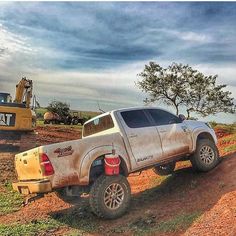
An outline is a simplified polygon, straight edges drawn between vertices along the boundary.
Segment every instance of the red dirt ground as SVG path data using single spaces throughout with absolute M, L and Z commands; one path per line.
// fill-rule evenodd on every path
M 49 125 L 47 126 L 38 126 L 36 129 L 37 134 L 38 132 L 37 141 L 37 145 L 43 145 L 55 143 L 65 141 L 73 140 L 81 138 L 81 130 L 77 128 L 71 127 L 67 127 L 53 126 Z
M 128 227 L 129 223 L 135 224 L 139 222 L 150 228 L 154 225 L 173 218 L 181 214 L 200 213 L 200 218 L 195 223 L 186 230 L 179 230 L 173 233 L 157 234 L 161 235 L 236 235 L 236 154 L 232 154 L 224 157 L 222 162 L 213 170 L 207 173 L 194 173 L 188 161 L 178 165 L 178 169 L 173 175 L 168 177 L 163 181 L 151 170 L 144 171 L 141 175 L 129 177 L 133 195 L 130 210 L 128 213 L 119 219 L 110 221 L 101 220 L 91 214 L 88 205 L 88 199 L 85 199 L 76 207 L 66 203 L 61 200 L 53 193 L 47 194 L 45 197 L 35 201 L 24 207 L 20 211 L 3 216 L 0 216 L 0 223 L 8 223 L 17 222 L 24 223 L 40 219 L 44 219 L 50 216 L 58 220 L 62 216 L 68 216 L 72 215 L 78 218 L 78 220 L 84 220 L 92 221 L 99 226 L 92 235 L 114 235 L 114 229 L 128 226 L 122 235 L 133 235 L 133 231 Z M 79 138 L 81 135 L 80 130 L 74 128 L 42 127 L 38 127 L 37 132 L 39 133 L 37 141 L 39 145 L 52 143 Z M 68 226 L 50 235 L 61 235 L 74 227 L 68 223 Z M 80 229 L 86 231 L 86 227 L 82 225 Z

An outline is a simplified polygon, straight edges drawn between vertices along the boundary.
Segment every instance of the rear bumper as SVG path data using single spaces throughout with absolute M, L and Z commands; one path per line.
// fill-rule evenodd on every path
M 13 183 L 12 182 L 12 186 L 14 190 L 26 195 L 28 194 L 35 193 L 45 193 L 50 192 L 52 191 L 52 187 L 50 181 L 48 180 L 39 180 L 37 181 L 21 181 Z

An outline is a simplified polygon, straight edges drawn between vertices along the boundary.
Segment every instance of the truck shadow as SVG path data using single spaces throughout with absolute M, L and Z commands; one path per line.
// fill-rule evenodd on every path
M 64 210 L 53 212 L 49 215 L 54 219 L 65 225 L 70 227 L 80 233 L 88 233 L 95 232 L 100 235 L 106 235 L 123 234 L 128 235 L 138 233 L 152 232 L 152 228 L 161 233 L 168 232 L 168 229 L 183 233 L 192 225 L 196 218 L 208 211 L 226 194 L 236 189 L 236 170 L 235 166 L 236 162 L 236 153 L 224 157 L 221 163 L 213 170 L 207 173 L 196 173 L 189 167 L 177 170 L 173 175 L 163 178 L 162 182 L 151 188 L 139 193 L 132 195 L 131 205 L 128 213 L 119 219 L 113 220 L 105 220 L 99 219 L 91 213 L 89 205 L 88 199 L 84 199 L 76 206 Z M 154 177 L 151 181 L 156 181 Z M 180 224 L 176 223 L 180 219 Z

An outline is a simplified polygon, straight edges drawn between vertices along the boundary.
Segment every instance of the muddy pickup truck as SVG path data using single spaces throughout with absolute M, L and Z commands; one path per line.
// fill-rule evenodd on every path
M 18 182 L 13 183 L 13 188 L 21 193 L 26 194 L 36 193 L 39 194 L 55 191 L 62 197 L 66 199 L 79 198 L 81 193 L 89 193 L 90 203 L 92 211 L 100 217 L 111 219 L 117 218 L 126 212 L 129 205 L 131 192 L 127 177 L 132 173 L 151 168 L 159 175 L 168 175 L 173 172 L 177 161 L 190 160 L 194 169 L 205 172 L 210 170 L 218 164 L 219 160 L 218 151 L 216 145 L 217 140 L 213 129 L 206 123 L 198 121 L 185 120 L 183 114 L 178 117 L 169 112 L 162 109 L 149 107 L 142 108 L 129 108 L 116 110 L 102 114 L 86 122 L 83 127 L 82 135 L 82 139 L 43 146 L 15 155 L 15 165 L 18 178 Z M 107 160 L 115 162 L 107 164 Z

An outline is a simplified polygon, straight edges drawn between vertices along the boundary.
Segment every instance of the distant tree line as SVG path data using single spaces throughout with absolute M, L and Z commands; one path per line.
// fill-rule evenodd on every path
M 69 115 L 70 109 L 70 105 L 67 103 L 59 101 L 53 100 L 55 101 L 50 102 L 48 106 L 47 105 L 47 109 L 49 112 L 53 112 L 56 113 L 61 117 L 65 117 Z

